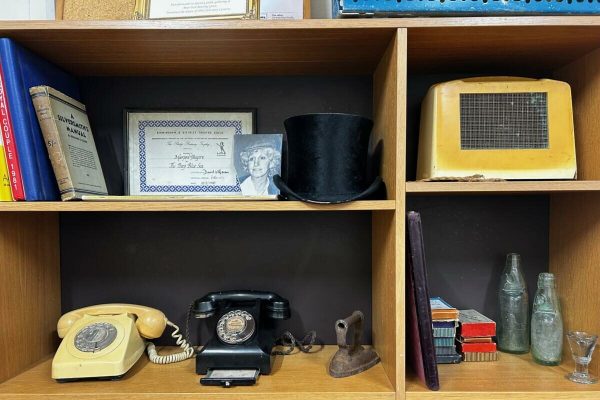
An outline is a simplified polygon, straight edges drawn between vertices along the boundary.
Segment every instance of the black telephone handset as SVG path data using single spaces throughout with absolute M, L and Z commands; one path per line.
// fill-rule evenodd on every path
M 275 321 L 290 318 L 289 301 L 274 293 L 270 292 L 244 290 L 246 291 L 227 291 L 210 293 L 195 301 L 192 307 L 192 313 L 197 318 L 210 318 L 214 316 L 217 320 L 212 337 L 197 354 L 196 361 L 196 372 L 204 376 L 210 370 L 246 370 L 256 369 L 261 374 L 270 374 L 273 359 L 272 350 L 276 342 Z

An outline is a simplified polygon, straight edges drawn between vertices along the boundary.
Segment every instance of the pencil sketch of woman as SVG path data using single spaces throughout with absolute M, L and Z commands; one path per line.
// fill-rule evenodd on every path
M 243 196 L 253 196 L 274 195 L 279 193 L 278 189 L 274 184 L 272 180 L 273 175 L 280 173 L 281 157 L 281 153 L 272 142 L 266 141 L 261 141 L 249 145 L 241 151 L 240 156 L 241 163 L 245 172 L 250 175 L 243 180 L 240 185 Z

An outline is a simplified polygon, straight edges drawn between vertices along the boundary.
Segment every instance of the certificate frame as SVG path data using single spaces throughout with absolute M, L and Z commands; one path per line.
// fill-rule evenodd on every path
M 173 183 L 168 180 L 173 177 L 172 172 L 168 172 L 164 179 L 151 177 L 159 174 L 153 164 L 151 155 L 152 147 L 151 143 L 153 129 L 168 128 L 170 132 L 177 128 L 186 129 L 186 133 L 192 139 L 200 138 L 194 129 L 203 129 L 208 130 L 220 128 L 236 134 L 254 134 L 256 130 L 256 109 L 250 108 L 216 108 L 148 109 L 126 108 L 123 114 L 124 122 L 124 157 L 123 170 L 125 195 L 148 196 L 192 196 L 229 197 L 241 194 L 233 160 L 229 166 L 233 181 L 225 184 L 209 184 Z M 231 136 L 231 146 L 233 146 L 233 137 L 228 132 L 223 136 L 226 140 Z M 226 158 L 221 162 L 228 163 Z
M 183 19 L 259 19 L 259 0 L 231 0 L 245 3 L 245 13 L 238 10 L 227 13 L 193 12 L 186 13 L 181 11 L 172 10 L 173 16 L 169 16 L 165 10 L 156 10 L 159 1 L 165 0 L 154 0 L 154 14 L 153 11 L 153 0 L 136 0 L 134 15 L 134 19 L 155 19 L 160 20 Z M 188 0 L 187 3 L 195 3 L 196 6 L 201 6 L 209 1 L 207 0 Z

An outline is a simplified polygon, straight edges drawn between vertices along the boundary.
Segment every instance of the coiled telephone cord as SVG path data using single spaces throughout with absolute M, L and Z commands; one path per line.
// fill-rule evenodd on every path
M 183 350 L 182 352 L 166 355 L 158 355 L 155 346 L 152 342 L 148 342 L 146 348 L 149 359 L 152 363 L 161 364 L 168 364 L 183 361 L 193 356 L 194 350 L 179 332 L 179 327 L 171 322 L 167 320 L 166 324 L 174 328 L 174 330 L 171 334 L 172 337 L 176 339 L 176 344 L 180 346 Z

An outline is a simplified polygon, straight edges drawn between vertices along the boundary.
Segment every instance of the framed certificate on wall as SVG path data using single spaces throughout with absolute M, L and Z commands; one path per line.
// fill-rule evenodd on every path
M 136 0 L 136 18 L 143 19 L 225 19 L 229 18 L 234 19 L 258 19 L 258 0 Z
M 252 134 L 255 130 L 255 109 L 219 111 L 205 110 L 125 110 L 125 194 L 130 195 L 151 195 L 224 196 L 241 195 L 241 190 L 234 163 L 234 136 Z

